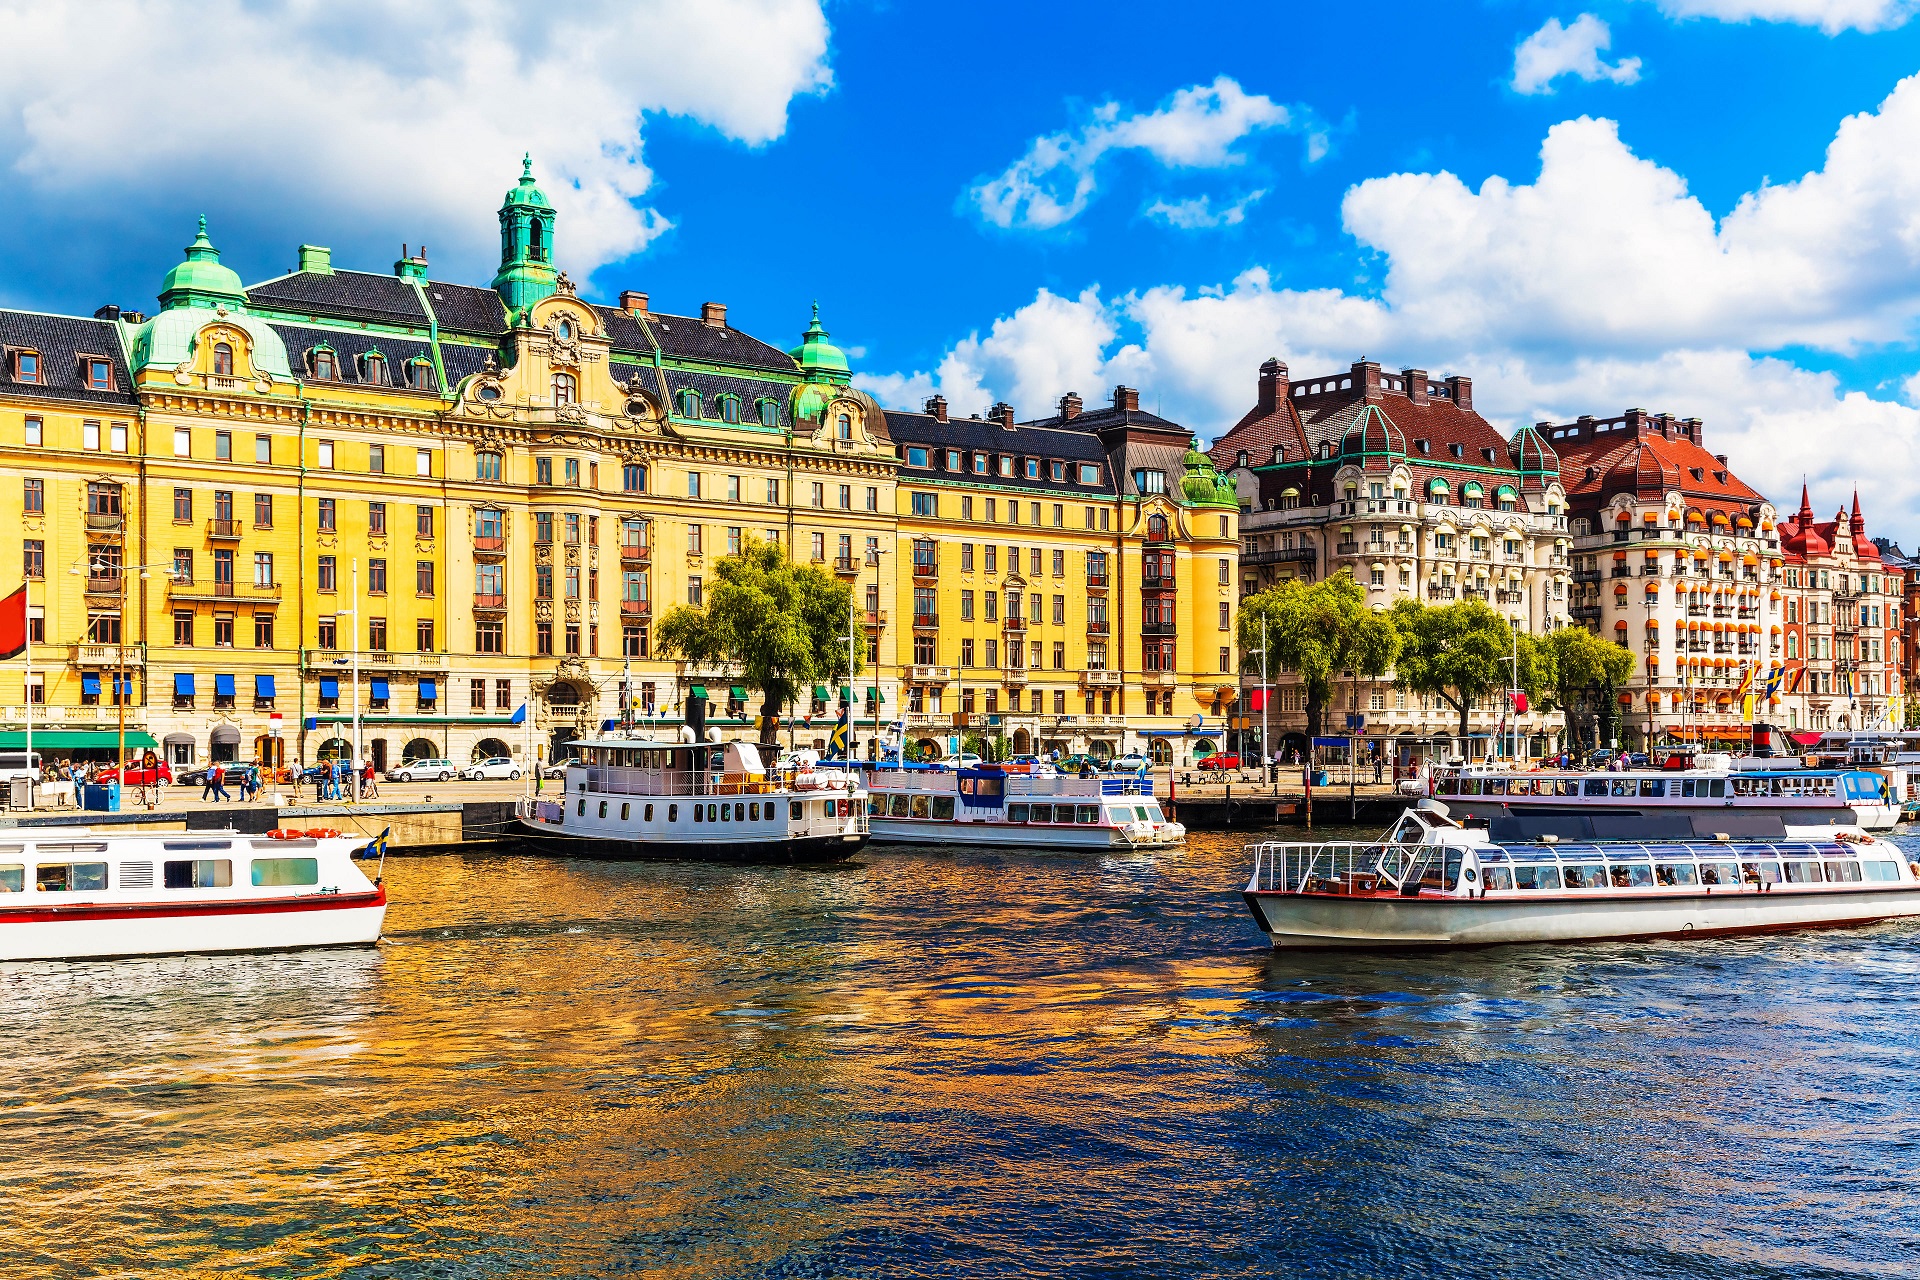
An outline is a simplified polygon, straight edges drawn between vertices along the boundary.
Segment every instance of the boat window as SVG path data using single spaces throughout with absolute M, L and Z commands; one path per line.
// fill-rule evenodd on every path
M 1610 786 L 1610 795 L 1618 797 L 1629 797 L 1636 794 L 1636 786 L 1633 779 L 1612 779 Z
M 1865 879 L 1877 881 L 1896 881 L 1900 879 L 1899 866 L 1896 862 L 1868 861 L 1863 864 Z M 3 885 L 8 868 L 0 867 L 0 885 Z
M 1484 786 L 1484 794 L 1491 795 L 1502 795 L 1507 793 L 1507 781 L 1503 779 L 1487 779 Z
M 1462 779 L 1460 794 L 1471 796 L 1483 794 L 1483 780 L 1476 778 Z
M 1690 779 L 1679 780 L 1679 795 L 1683 798 L 1693 798 L 1696 794 L 1696 780 Z
M 1611 885 L 1616 888 L 1641 888 L 1650 887 L 1655 883 L 1651 864 L 1641 863 L 1612 864 L 1609 869 Z
M 38 890 L 52 892 L 77 891 L 101 891 L 107 889 L 107 863 L 72 863 L 68 864 L 41 864 L 37 867 L 36 882 Z
M 623 822 L 629 820 L 631 806 L 629 802 L 623 802 L 620 807 L 619 820 Z
M 1608 794 L 1608 783 L 1606 779 L 1589 779 L 1584 782 L 1583 794 L 1589 796 L 1604 796 Z
M 952 820 L 955 812 L 955 799 L 951 796 L 936 796 L 932 798 L 931 815 L 935 820 Z
M 1700 867 L 1700 883 L 1704 885 L 1723 886 L 1739 885 L 1735 864 L 1728 862 L 1701 862 Z
M 911 814 L 913 818 L 925 819 L 930 817 L 930 797 L 925 794 L 916 794 L 912 797 Z
M 1742 882 L 1753 884 L 1758 883 L 1772 884 L 1780 882 L 1782 877 L 1781 863 L 1775 861 L 1741 863 Z
M 1460 791 L 1459 779 L 1450 777 L 1441 780 L 1437 789 L 1437 795 L 1458 795 Z
M 1027 821 L 1034 823 L 1049 823 L 1052 819 L 1052 806 L 1048 804 L 1032 804 L 1029 809 Z
M 607 817 L 609 805 L 607 801 L 599 801 L 597 808 L 597 817 L 603 819 Z
M 1075 820 L 1077 824 L 1097 824 L 1099 820 L 1099 805 L 1077 805 L 1075 811 Z
M 1388 842 L 1412 844 L 1421 843 L 1424 829 L 1418 820 L 1409 814 L 1404 816 L 1388 838 Z
M 909 815 L 910 807 L 907 795 L 895 794 L 890 798 L 890 810 L 891 816 L 904 817 Z
M 1817 883 L 1823 881 L 1823 874 L 1819 863 L 1808 861 L 1789 861 L 1784 864 L 1785 880 L 1790 883 Z
M 1662 885 L 1671 886 L 1693 886 L 1699 883 L 1696 867 L 1691 863 L 1660 863 L 1655 868 L 1657 882 Z
M 650 803 L 644 806 L 643 811 L 643 820 L 650 823 L 654 818 L 654 805 Z
M 586 801 L 583 797 L 578 800 L 577 812 L 577 816 L 585 816 Z M 584 790 L 584 782 L 582 785 Z
M 802 817 L 802 802 L 796 801 L 790 801 L 790 821 L 799 821 Z
M 1563 867 L 1566 888 L 1572 889 L 1594 889 L 1605 888 L 1607 884 L 1606 871 L 1604 867 L 1597 865 L 1576 864 Z
M 717 806 L 710 803 L 706 805 L 706 820 L 711 823 L 717 821 Z
M 1712 779 L 1705 782 L 1705 794 L 1712 798 L 1724 798 L 1726 794 L 1726 779 Z
M 1847 860 L 1831 860 L 1824 862 L 1827 882 L 1858 882 L 1862 879 L 1859 862 L 1849 859 Z
M 1007 808 L 1007 821 L 1012 822 L 1027 822 L 1029 808 L 1027 804 L 1009 804 Z
M 168 860 L 163 865 L 163 884 L 166 889 L 177 889 L 215 887 L 228 887 L 232 885 L 231 859 L 202 859 L 198 860 Z
M 870 793 L 867 802 L 867 809 L 870 816 L 885 816 L 886 812 L 887 797 L 879 794 Z
M 251 860 L 251 884 L 255 887 L 309 886 L 318 884 L 318 863 L 316 858 L 270 858 Z
M 692 815 L 694 823 L 700 823 L 704 821 L 704 806 L 700 804 L 694 804 L 692 807 Z
M 0 892 L 23 892 L 25 884 L 25 869 L 23 864 L 0 864 Z
M 1556 890 L 1562 887 L 1560 868 L 1556 865 L 1544 866 L 1516 866 L 1513 870 L 1516 888 L 1523 890 Z
M 224 851 L 230 849 L 230 842 L 226 840 L 200 840 L 198 841 L 164 841 L 162 847 L 166 852 L 189 851 Z
M 757 822 L 760 818 L 760 806 L 758 802 L 750 802 L 748 809 L 748 816 L 747 820 Z
M 678 822 L 678 804 L 670 804 L 668 811 L 668 822 Z
M 1485 883 L 1484 887 L 1488 890 L 1511 890 L 1513 886 L 1513 871 L 1505 866 L 1490 866 L 1483 869 Z
M 1658 779 L 1640 779 L 1638 783 L 1638 794 L 1642 797 L 1663 797 L 1666 793 L 1666 781 Z
M 1145 811 L 1148 816 L 1149 820 L 1157 823 L 1164 821 L 1164 816 L 1157 804 L 1152 804 L 1147 807 Z

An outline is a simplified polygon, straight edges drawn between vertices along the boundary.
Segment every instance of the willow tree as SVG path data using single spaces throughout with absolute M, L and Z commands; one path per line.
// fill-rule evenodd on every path
M 1305 688 L 1309 737 L 1317 736 L 1338 676 L 1349 671 L 1357 678 L 1374 678 L 1393 670 L 1401 635 L 1387 614 L 1369 608 L 1365 593 L 1348 570 L 1312 585 L 1291 579 L 1241 600 L 1237 632 L 1245 671 L 1259 673 L 1263 622 L 1268 676 L 1283 670 L 1296 672 Z
M 763 724 L 769 737 L 780 713 L 808 684 L 830 681 L 844 672 L 849 680 L 858 673 L 863 646 L 854 646 L 850 671 L 847 641 L 853 598 L 851 587 L 814 566 L 793 564 L 780 544 L 749 538 L 738 554 L 722 557 L 715 565 L 703 606 L 679 605 L 665 614 L 658 626 L 657 647 L 664 656 L 677 654 L 695 663 L 735 665 L 744 683 L 761 691 Z
M 1599 722 L 1599 737 L 1608 739 L 1618 692 L 1632 677 L 1638 661 L 1629 650 L 1580 626 L 1558 628 L 1539 641 L 1548 685 L 1565 721 L 1569 744 L 1577 740 L 1573 720 L 1576 706 L 1591 697 Z
M 1409 597 L 1396 601 L 1391 615 L 1403 639 L 1394 673 L 1396 686 L 1439 699 L 1458 714 L 1459 737 L 1466 738 L 1471 709 L 1511 683 L 1536 698 L 1545 685 L 1545 666 L 1540 649 L 1531 636 L 1516 632 L 1507 620 L 1480 599 L 1470 598 L 1442 606 L 1428 606 Z

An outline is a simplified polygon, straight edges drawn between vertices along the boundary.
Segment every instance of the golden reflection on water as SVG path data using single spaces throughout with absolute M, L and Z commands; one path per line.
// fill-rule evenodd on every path
M 1479 1210 L 1490 1191 L 1561 1239 L 1557 1258 L 1659 1257 L 1739 1267 L 1855 1267 L 1920 1239 L 1809 1171 L 1883 1148 L 1888 1117 L 1912 1118 L 1912 1086 L 1874 1071 L 1911 1047 L 1914 931 L 1604 949 L 1505 949 L 1441 957 L 1270 954 L 1239 901 L 1241 836 L 1223 835 L 1153 858 L 872 849 L 852 866 L 816 871 L 641 866 L 490 857 L 390 860 L 388 939 L 377 951 L 0 967 L 0 1016 L 13 1068 L 0 1090 L 0 1184 L 12 1209 L 3 1275 L 375 1276 L 1268 1273 L 1319 1255 L 1367 1275 L 1416 1270 L 1472 1240 L 1482 1262 L 1511 1243 Z M 1675 1197 L 1719 1201 L 1707 1222 L 1673 1214 Z M 1801 1238 L 1769 1226 L 1780 1213 L 1822 1224 Z M 1844 1029 L 1832 993 L 1865 1001 Z M 1871 1107 L 1831 1102 L 1846 1089 L 1877 1096 Z

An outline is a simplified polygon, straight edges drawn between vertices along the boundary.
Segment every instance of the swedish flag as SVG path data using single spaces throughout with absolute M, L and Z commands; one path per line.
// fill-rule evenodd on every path
M 383 859 L 387 852 L 391 829 L 388 825 L 381 833 L 353 855 L 357 859 Z
M 850 750 L 850 726 L 851 704 L 844 704 L 831 736 L 829 754 L 834 758 L 846 759 Z

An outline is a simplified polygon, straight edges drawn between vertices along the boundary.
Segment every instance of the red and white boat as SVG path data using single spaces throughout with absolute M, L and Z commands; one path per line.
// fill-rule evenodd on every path
M 355 853 L 379 853 L 381 841 L 329 832 L 279 833 L 272 837 L 208 832 L 133 833 L 64 826 L 0 831 L 0 961 L 274 950 L 374 944 L 380 936 L 387 900 L 385 887 L 354 862 Z
M 1547 833 L 1530 842 L 1495 842 L 1483 823 L 1462 826 L 1439 801 L 1425 800 L 1408 811 L 1382 840 L 1372 842 L 1270 843 L 1250 846 L 1255 865 L 1243 897 L 1275 947 L 1406 947 L 1683 937 L 1857 925 L 1920 916 L 1920 871 L 1897 846 L 1857 828 L 1789 827 L 1779 839 L 1671 839 L 1563 841 Z

